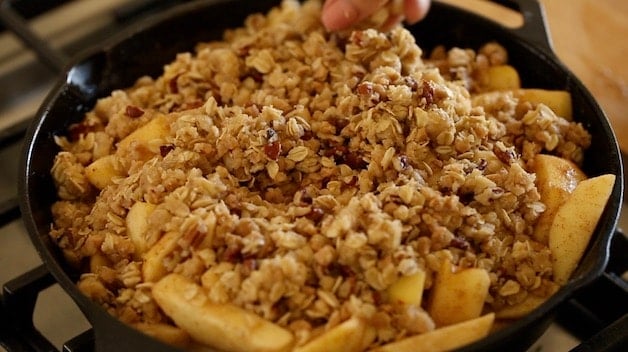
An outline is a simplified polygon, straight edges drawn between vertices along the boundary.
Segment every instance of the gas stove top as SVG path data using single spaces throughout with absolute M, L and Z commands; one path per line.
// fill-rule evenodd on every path
M 0 2 L 0 66 L 0 160 L 0 168 L 5 171 L 0 174 L 0 282 L 3 286 L 0 308 L 0 351 L 93 351 L 92 328 L 69 296 L 62 290 L 42 264 L 22 224 L 17 203 L 17 178 L 22 139 L 27 126 L 63 68 L 75 55 L 102 41 L 143 17 L 185 1 L 183 0 L 76 0 L 72 1 L 54 0 L 5 0 Z M 627 344 L 628 283 L 622 276 L 627 269 L 628 242 L 625 235 L 618 230 L 613 241 L 611 258 L 606 273 L 590 287 L 585 288 L 558 310 L 555 322 L 529 351 L 618 351 Z M 628 229 L 628 215 L 620 218 L 619 228 Z M 623 213 L 628 214 L 625 206 Z

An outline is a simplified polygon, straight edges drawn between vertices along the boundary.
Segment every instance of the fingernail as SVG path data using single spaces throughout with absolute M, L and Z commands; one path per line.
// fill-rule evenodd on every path
M 325 27 L 329 30 L 337 30 L 345 28 L 354 22 L 358 17 L 358 11 L 350 2 L 342 0 L 338 0 L 325 9 L 321 19 Z

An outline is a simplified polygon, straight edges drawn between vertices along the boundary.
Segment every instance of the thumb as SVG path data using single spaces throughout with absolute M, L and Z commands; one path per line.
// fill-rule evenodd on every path
M 340 30 L 346 28 L 355 23 L 373 14 L 385 4 L 389 1 L 387 0 L 327 0 L 323 6 L 321 19 L 325 27 L 329 30 Z

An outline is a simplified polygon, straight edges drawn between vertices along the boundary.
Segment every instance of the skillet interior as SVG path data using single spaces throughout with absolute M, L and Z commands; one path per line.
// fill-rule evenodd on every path
M 164 65 L 174 59 L 176 53 L 193 49 L 195 42 L 218 39 L 225 28 L 240 26 L 247 14 L 266 10 L 279 2 L 274 0 L 251 1 L 218 1 L 190 3 L 137 26 L 74 64 L 60 80 L 43 105 L 28 132 L 23 155 L 20 183 L 21 211 L 32 240 L 44 262 L 61 285 L 72 297 L 94 326 L 97 348 L 102 351 L 147 348 L 154 351 L 167 351 L 172 349 L 155 342 L 128 328 L 83 296 L 73 284 L 79 275 L 63 263 L 62 257 L 48 236 L 51 219 L 50 208 L 55 199 L 55 192 L 50 174 L 53 159 L 58 150 L 52 136 L 64 133 L 69 124 L 79 121 L 95 103 L 96 99 L 108 95 L 113 89 L 128 87 L 141 75 L 159 76 Z M 495 23 L 445 4 L 433 3 L 428 18 L 410 28 L 425 53 L 438 44 L 476 48 L 488 41 L 494 40 L 505 46 L 510 56 L 510 62 L 518 69 L 524 87 L 570 90 L 573 98 L 575 119 L 582 122 L 593 135 L 592 147 L 586 152 L 584 170 L 591 176 L 611 172 L 619 177 L 589 249 L 573 280 L 540 308 L 512 325 L 470 346 L 464 350 L 482 350 L 493 349 L 524 350 L 540 336 L 550 321 L 552 308 L 565 299 L 576 289 L 591 281 L 601 273 L 608 258 L 608 245 L 616 224 L 622 200 L 622 169 L 616 140 L 604 114 L 584 87 L 551 53 L 534 46 Z

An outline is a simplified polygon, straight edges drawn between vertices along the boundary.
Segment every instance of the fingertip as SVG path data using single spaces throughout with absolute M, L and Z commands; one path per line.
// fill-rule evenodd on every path
M 405 0 L 404 5 L 405 18 L 407 23 L 413 24 L 419 21 L 425 17 L 428 13 L 431 2 L 430 0 Z
M 380 30 L 386 32 L 390 30 L 400 23 L 401 23 L 405 16 L 401 15 L 391 15 L 381 27 Z
M 349 26 L 357 20 L 359 16 L 358 10 L 349 2 L 345 1 L 327 1 L 322 9 L 321 20 L 326 29 L 331 31 L 344 29 Z

